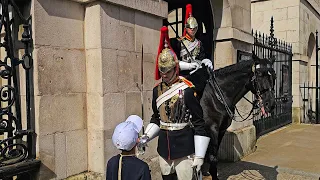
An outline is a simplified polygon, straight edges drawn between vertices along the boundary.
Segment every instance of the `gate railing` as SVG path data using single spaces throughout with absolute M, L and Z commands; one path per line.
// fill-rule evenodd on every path
M 40 161 L 36 160 L 35 147 L 35 132 L 33 112 L 33 78 L 32 74 L 33 70 L 32 47 L 33 42 L 32 38 L 31 21 L 31 17 L 25 19 L 14 0 L 0 0 L 0 30 L 1 34 L 0 47 L 2 49 L 0 56 L 0 104 L 0 179 L 11 179 L 15 176 L 19 179 L 31 179 L 31 172 L 38 169 L 40 165 Z M 18 35 L 20 23 L 23 27 L 22 39 L 18 41 Z M 25 97 L 22 95 L 20 86 L 25 87 Z M 19 50 L 23 49 L 21 60 L 19 57 Z M 20 44 L 22 47 L 17 48 Z
M 316 106 L 317 100 L 315 94 L 317 93 L 316 89 L 318 88 L 319 90 L 319 86 L 316 86 L 316 84 L 307 82 L 309 83 L 304 83 L 303 86 L 300 86 L 300 91 L 302 98 L 303 105 L 302 106 L 303 115 L 302 119 L 303 118 L 302 122 L 305 123 L 317 124 L 317 112 L 319 117 L 319 106 Z
M 273 113 L 269 114 L 267 118 L 259 115 L 254 117 L 254 124 L 256 128 L 257 135 L 262 135 L 278 128 L 287 124 L 291 123 L 292 119 L 292 46 L 286 42 L 278 39 L 274 37 L 274 24 L 273 17 L 271 19 L 270 34 L 268 35 L 252 30 L 252 34 L 254 37 L 253 53 L 261 58 L 265 58 L 269 59 L 274 62 L 273 67 L 276 73 L 277 77 L 274 88 L 275 92 L 275 96 L 276 106 Z M 254 114 L 258 114 L 256 109 Z

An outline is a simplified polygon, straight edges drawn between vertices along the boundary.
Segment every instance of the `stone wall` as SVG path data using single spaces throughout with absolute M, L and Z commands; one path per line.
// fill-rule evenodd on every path
M 88 155 L 87 151 L 86 94 L 86 64 L 83 35 L 84 17 L 85 12 L 82 5 L 76 2 L 59 0 L 37 0 L 32 3 L 34 50 L 35 103 L 36 123 L 36 131 L 38 136 L 37 147 L 37 157 L 41 158 L 42 164 L 38 179 L 61 179 L 87 170 L 87 159 Z
M 148 124 L 152 113 L 151 106 L 152 90 L 155 84 L 154 77 L 154 66 L 160 34 L 160 29 L 162 25 L 162 17 L 135 10 L 130 8 L 102 2 L 94 2 L 86 5 L 85 24 L 85 32 L 87 79 L 87 93 L 88 131 L 89 155 L 88 170 L 101 173 L 105 173 L 105 165 L 107 160 L 112 156 L 118 152 L 113 146 L 111 139 L 113 130 L 118 123 L 124 120 L 131 114 L 137 114 L 141 116 L 141 95 L 139 87 L 141 86 L 141 63 L 143 55 L 143 73 L 144 119 L 146 124 Z M 156 146 L 150 146 L 145 157 L 156 155 Z
M 144 118 L 147 125 L 151 116 L 151 92 L 154 85 L 154 65 L 163 18 L 167 17 L 167 3 L 147 0 L 135 1 L 82 1 L 76 0 L 72 1 L 58 0 L 36 0 L 32 2 L 34 50 L 35 104 L 37 143 L 37 156 L 42 162 L 38 179 L 63 179 L 81 173 L 90 171 L 98 173 L 102 178 L 105 173 L 106 161 L 118 152 L 113 146 L 111 139 L 114 127 L 119 123 L 125 120 L 128 115 L 133 114 L 141 115 L 141 97 L 139 88 L 141 84 L 141 60 L 143 55 L 144 81 L 143 85 L 144 107 Z M 155 140 L 142 158 L 149 159 L 156 155 Z

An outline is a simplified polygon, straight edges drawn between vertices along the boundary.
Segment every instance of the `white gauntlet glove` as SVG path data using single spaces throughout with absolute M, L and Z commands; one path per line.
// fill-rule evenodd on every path
M 192 165 L 192 167 L 196 167 L 196 170 L 199 171 L 204 162 L 204 158 L 210 141 L 210 138 L 205 136 L 195 135 L 194 138 L 195 146 L 195 150 L 194 161 Z
M 179 66 L 181 70 L 188 70 L 197 69 L 201 66 L 197 63 L 188 63 L 183 61 L 179 61 Z
M 202 61 L 202 65 L 203 64 L 207 67 L 208 67 L 213 70 L 213 65 L 211 60 L 207 59 L 203 59 Z
M 204 160 L 205 159 L 198 157 L 194 157 L 194 159 L 193 163 L 191 167 L 193 168 L 196 167 L 196 171 L 199 172 L 201 169 L 202 164 L 203 166 Z
M 160 130 L 159 126 L 157 124 L 151 123 L 149 124 L 148 125 L 145 130 L 145 134 L 140 137 L 139 144 L 141 146 L 146 146 L 147 143 L 157 136 L 158 136 L 158 134 Z

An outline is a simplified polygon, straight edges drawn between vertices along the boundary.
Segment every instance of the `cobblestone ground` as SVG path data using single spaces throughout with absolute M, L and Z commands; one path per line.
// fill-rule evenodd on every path
M 301 172 L 299 171 L 293 171 L 276 167 L 270 167 L 262 165 L 249 162 L 241 161 L 240 162 L 232 163 L 220 163 L 219 168 L 218 166 L 219 175 L 219 179 L 222 180 L 320 180 L 320 176 L 315 174 Z M 210 180 L 212 179 L 208 177 L 204 180 Z
M 219 180 L 320 180 L 320 177 L 315 174 L 310 174 L 298 171 L 294 171 L 290 172 L 290 170 L 279 169 L 278 167 L 269 167 L 249 162 L 241 161 L 240 162 L 230 163 L 220 163 L 218 167 L 219 175 Z M 162 180 L 159 166 L 157 157 L 147 160 L 151 170 L 152 180 Z M 204 177 L 203 180 L 212 180 L 211 177 Z
M 231 163 L 220 162 L 218 165 L 219 179 L 222 180 L 320 180 L 320 162 L 319 164 L 320 156 L 320 125 L 298 125 L 294 124 L 275 131 L 258 139 L 256 151 L 250 155 L 242 159 L 242 161 Z M 152 158 L 149 163 L 153 180 L 162 180 L 157 158 Z M 211 180 L 211 177 L 205 177 L 204 180 Z

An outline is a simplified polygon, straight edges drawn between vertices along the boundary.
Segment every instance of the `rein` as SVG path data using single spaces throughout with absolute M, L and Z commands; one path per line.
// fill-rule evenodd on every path
M 222 91 L 216 80 L 213 70 L 207 68 L 208 73 L 210 77 L 208 81 L 209 84 L 213 87 L 214 91 L 214 93 L 219 101 L 223 104 L 229 116 L 233 120 L 237 122 L 243 122 L 247 120 L 253 112 L 253 111 L 255 108 L 255 104 L 249 100 L 245 97 L 242 97 L 250 103 L 252 104 L 252 108 L 246 118 L 245 118 L 240 114 L 238 109 L 236 106 L 234 107 L 237 112 L 242 119 L 242 120 L 239 121 L 235 120 L 235 114 L 232 112 Z M 254 70 L 253 72 L 254 74 L 251 80 L 252 83 L 253 81 L 253 85 L 254 91 L 255 89 L 257 93 L 255 94 L 258 98 L 258 105 L 260 109 L 263 108 L 262 100 L 261 99 L 260 95 L 260 91 L 258 87 L 256 86 L 255 88 L 255 84 L 257 84 L 256 75 L 255 71 L 260 68 L 263 67 L 259 64 L 254 66 Z M 267 66 L 269 69 L 271 66 L 269 68 L 269 63 Z M 262 111 L 260 110 L 258 114 Z

